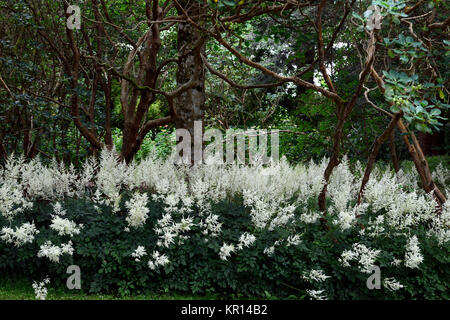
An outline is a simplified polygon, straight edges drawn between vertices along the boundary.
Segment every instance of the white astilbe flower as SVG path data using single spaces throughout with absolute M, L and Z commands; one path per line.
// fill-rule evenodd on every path
M 430 220 L 436 215 L 435 208 L 435 204 L 432 194 L 418 195 L 415 193 L 401 193 L 396 196 L 396 201 L 391 204 L 388 211 L 385 216 L 386 222 L 390 225 L 397 229 L 409 228 L 420 224 Z
M 32 198 L 39 198 L 47 200 L 55 200 L 62 199 L 65 197 L 72 197 L 76 195 L 76 187 L 75 185 L 78 180 L 78 177 L 75 168 L 72 163 L 68 168 L 64 163 L 58 163 L 54 158 L 52 161 L 50 166 L 46 166 L 37 159 L 33 159 L 28 162 L 22 164 L 20 171 L 20 182 L 26 191 L 27 194 Z
M 219 255 L 221 260 L 227 260 L 227 259 L 231 254 L 231 253 L 235 251 L 235 248 L 233 244 L 227 245 L 229 244 L 224 243 L 220 249 Z
M 88 191 L 95 183 L 95 173 L 98 169 L 98 162 L 95 156 L 87 159 L 83 165 L 82 170 L 78 176 L 76 186 L 76 193 L 78 197 L 82 198 L 88 196 Z M 98 189 L 95 191 L 100 191 Z
M 356 196 L 358 190 L 357 185 L 354 181 L 354 177 L 350 170 L 348 163 L 347 157 L 344 157 L 339 165 L 334 169 L 332 174 L 327 188 L 327 192 L 328 192 L 333 204 L 330 209 L 331 211 L 336 213 L 348 211 L 348 205 L 351 200 Z
M 263 252 L 265 252 L 263 253 L 269 256 L 272 256 L 273 255 L 275 250 L 275 246 L 273 246 L 265 248 Z
M 383 173 L 380 178 L 380 170 L 374 170 L 371 174 L 371 176 L 364 190 L 364 196 L 363 200 L 369 204 L 374 212 L 389 208 L 391 204 L 395 203 L 397 200 L 397 196 L 402 193 L 401 186 L 397 183 L 395 174 L 391 172 L 387 171 Z
M 7 227 L 3 227 L 0 233 L 0 238 L 7 243 L 13 243 L 15 247 L 19 247 L 27 243 L 32 243 L 35 237 L 35 235 L 39 233 L 34 224 L 35 223 L 23 223 L 20 227 L 16 227 L 15 230 L 11 228 Z
M 72 255 L 73 255 L 74 250 L 72 246 L 72 242 L 70 241 L 67 243 L 60 246 L 53 245 L 51 241 L 48 241 L 44 243 L 44 244 L 40 246 L 40 249 L 37 255 L 39 257 L 44 257 L 48 258 L 51 262 L 59 263 L 60 257 L 61 256 L 65 254 Z
M 385 278 L 383 281 L 383 283 L 384 287 L 391 291 L 395 291 L 400 289 L 404 287 L 402 284 L 393 278 L 392 277 L 390 278 Z
M 240 236 L 238 246 L 237 244 L 237 249 L 240 250 L 241 250 L 245 247 L 249 247 L 256 241 L 256 237 L 255 236 L 251 234 L 246 232 L 247 233 L 244 233 Z
M 291 246 L 295 246 L 300 244 L 302 242 L 300 238 L 300 235 L 290 235 L 286 240 L 287 244 L 286 245 L 287 247 Z
M 420 250 L 419 243 L 419 242 L 416 235 L 413 235 L 408 241 L 407 246 L 406 244 L 405 262 L 405 266 L 409 268 L 418 268 L 418 267 L 423 261 L 423 257 Z
M 162 218 L 157 221 L 155 229 L 155 233 L 159 235 L 159 239 L 157 243 L 158 246 L 163 246 L 167 248 L 176 241 L 174 241 L 174 240 L 177 235 L 176 230 L 175 224 L 172 217 L 170 213 L 165 213 Z
M 327 158 L 323 158 L 321 162 L 317 165 L 311 160 L 307 166 L 301 164 L 296 168 L 294 173 L 298 178 L 298 192 L 299 196 L 297 202 L 305 204 L 309 198 L 313 197 L 316 198 L 320 193 L 325 183 L 324 176 L 324 172 L 328 162 Z
M 305 213 L 301 214 L 300 219 L 300 221 L 306 224 L 313 224 L 317 222 L 322 216 L 322 214 L 317 212 L 308 212 L 310 213 Z
M 203 235 L 208 235 L 212 237 L 216 237 L 220 234 L 222 226 L 222 223 L 219 222 L 219 217 L 220 216 L 211 214 L 203 221 L 203 219 L 200 223 L 200 226 L 203 230 Z
M 142 246 L 138 246 L 135 250 L 131 255 L 133 257 L 134 257 L 136 262 L 140 262 L 140 260 L 143 256 L 147 255 L 146 249 Z
M 400 259 L 394 258 L 391 263 L 391 265 L 396 266 L 396 267 L 400 266 L 403 261 Z
M 306 290 L 307 294 L 313 299 L 318 300 L 327 300 L 327 298 L 324 294 L 324 290 Z
M 157 251 L 153 251 L 152 255 L 152 259 L 150 259 L 148 263 L 148 267 L 152 270 L 154 270 L 159 267 L 167 265 L 170 262 L 168 258 L 165 254 L 161 254 Z
M 450 169 L 447 167 L 443 167 L 445 166 L 441 163 L 439 163 L 436 167 L 432 175 L 433 180 L 437 181 L 440 185 L 444 186 L 448 186 L 450 183 Z
M 173 244 L 175 244 L 175 240 L 178 239 L 178 243 L 181 244 L 189 237 L 182 234 L 190 231 L 194 225 L 193 219 L 192 217 L 182 218 L 180 222 L 175 222 L 173 218 L 170 213 L 165 213 L 162 218 L 157 221 L 156 226 L 154 230 L 159 236 L 157 243 L 158 246 L 162 246 L 168 248 Z
M 128 210 L 128 215 L 125 220 L 128 222 L 129 227 L 137 228 L 142 227 L 145 223 L 148 217 L 149 209 L 147 208 L 148 198 L 147 194 L 142 194 L 135 192 L 129 202 L 128 200 L 125 205 Z
M 38 283 L 34 281 L 32 285 L 36 298 L 37 299 L 42 300 L 46 300 L 47 294 L 48 294 L 48 290 L 46 287 L 46 285 L 50 283 L 50 280 L 47 276 L 42 282 Z
M 184 218 L 184 216 L 179 223 L 176 223 L 175 228 L 179 233 L 182 233 L 190 231 L 194 225 L 193 218 L 191 217 Z
M 303 277 L 303 279 L 309 282 L 322 282 L 331 277 L 326 275 L 325 275 L 323 271 L 319 269 L 314 269 L 312 270 L 304 273 L 302 277 Z
M 363 244 L 354 243 L 351 250 L 345 250 L 341 255 L 339 261 L 343 266 L 348 267 L 350 266 L 350 261 L 358 261 L 360 271 L 364 273 L 371 273 L 371 267 L 373 267 L 375 263 L 376 258 L 377 258 L 381 251 L 368 248 Z
M 64 216 L 66 215 L 66 211 L 63 208 L 60 202 L 55 202 L 57 203 L 53 204 L 53 211 L 54 215 L 60 216 Z
M 383 227 L 384 221 L 384 215 L 379 215 L 373 220 L 374 219 L 370 219 L 367 225 L 364 229 L 360 230 L 365 232 L 363 233 L 371 237 L 377 237 L 381 235 L 382 235 L 385 230 L 384 225 Z
M 12 185 L 4 184 L 0 186 L 0 214 L 5 218 L 11 222 L 14 218 L 14 217 L 28 209 L 32 209 L 33 203 L 28 201 L 23 195 L 22 190 Z
M 418 176 L 417 172 L 414 172 L 410 170 L 406 171 L 402 169 L 401 169 L 396 173 L 398 185 L 402 186 L 407 187 L 411 189 L 417 189 L 419 188 L 418 181 Z
M 76 223 L 68 219 L 62 218 L 59 216 L 53 216 L 52 221 L 50 228 L 54 230 L 61 236 L 68 235 L 72 237 L 72 236 L 80 234 L 80 230 L 84 227 L 83 226 L 82 224 L 77 225 Z
M 435 236 L 439 244 L 442 245 L 450 240 L 450 204 L 448 200 L 447 202 L 443 204 L 441 214 L 437 215 L 437 214 L 432 217 L 431 222 L 431 228 L 427 232 L 427 236 Z
M 115 150 L 111 151 L 105 149 L 101 152 L 99 170 L 96 177 L 96 185 L 101 194 L 102 194 L 106 197 L 103 203 L 111 207 L 114 213 L 120 211 L 120 201 L 122 196 L 120 192 L 125 180 L 126 180 L 130 170 L 124 162 L 119 161 L 119 157 Z
M 279 207 L 279 201 L 275 200 L 269 202 L 264 199 L 264 195 L 260 193 L 256 190 L 243 190 L 244 201 L 244 205 L 251 208 L 250 214 L 252 219 L 253 224 L 259 229 L 263 229 L 266 225 L 272 216 L 274 216 L 277 211 Z
M 349 210 L 341 211 L 337 214 L 336 218 L 333 222 L 338 225 L 341 230 L 346 230 L 354 226 L 357 221 L 358 217 L 366 212 L 368 205 L 363 203 L 364 204 L 357 205 Z
M 289 205 L 289 206 L 279 208 L 279 209 L 275 216 L 270 223 L 269 230 L 274 230 L 275 228 L 284 226 L 288 224 L 294 217 L 294 212 L 297 206 L 293 205 Z

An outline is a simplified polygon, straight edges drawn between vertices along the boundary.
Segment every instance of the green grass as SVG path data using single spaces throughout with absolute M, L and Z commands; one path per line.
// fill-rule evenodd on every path
M 104 294 L 90 294 L 77 290 L 71 290 L 60 288 L 53 288 L 51 283 L 47 285 L 48 291 L 47 300 L 213 300 L 218 298 L 214 295 L 206 296 L 196 296 L 194 295 L 188 296 L 173 294 L 159 294 L 151 293 L 147 294 L 135 295 L 128 297 L 121 297 Z M 25 279 L 0 279 L 0 300 L 35 300 L 35 295 L 32 286 L 33 281 Z

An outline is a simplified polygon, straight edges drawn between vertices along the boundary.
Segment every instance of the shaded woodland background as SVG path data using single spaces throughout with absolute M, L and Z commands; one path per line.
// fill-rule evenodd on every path
M 281 153 L 293 162 L 330 156 L 332 168 L 343 153 L 353 159 L 368 160 L 377 140 L 388 126 L 390 116 L 401 110 L 406 132 L 394 127 L 382 140 L 376 158 L 396 161 L 412 158 L 403 136 L 415 132 L 425 155 L 444 155 L 448 153 L 448 67 L 449 4 L 444 1 L 274 1 L 181 1 L 93 0 L 87 1 L 1 0 L 0 5 L 0 157 L 22 153 L 29 158 L 40 157 L 78 165 L 87 157 L 114 145 L 126 161 L 144 156 L 153 145 L 165 150 L 175 127 L 192 129 L 194 120 L 203 120 L 206 127 L 227 128 L 275 128 L 284 130 L 281 139 Z M 80 30 L 69 30 L 66 25 L 68 5 L 80 5 L 83 24 Z M 379 7 L 383 16 L 380 30 L 367 28 L 374 13 L 368 9 L 373 3 Z M 408 102 L 395 109 L 394 99 L 403 99 Z M 385 80 L 390 87 L 386 93 Z

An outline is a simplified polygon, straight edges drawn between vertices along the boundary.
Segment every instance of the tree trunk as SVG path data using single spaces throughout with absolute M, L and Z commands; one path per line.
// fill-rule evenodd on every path
M 447 200 L 443 194 L 435 184 L 432 178 L 428 163 L 423 153 L 418 141 L 413 132 L 409 132 L 400 119 L 397 125 L 399 129 L 403 135 L 403 139 L 406 145 L 421 179 L 423 189 L 428 193 L 432 191 L 439 206 L 441 206 Z M 413 144 L 410 143 L 408 136 L 409 133 L 413 141 Z
M 399 162 L 396 149 L 395 142 L 395 128 L 393 129 L 390 135 L 389 145 L 391 156 L 391 161 L 392 159 L 394 169 L 396 173 L 398 173 L 400 169 Z
M 394 116 L 385 130 L 376 140 L 371 153 L 369 157 L 367 165 L 364 174 L 358 195 L 358 199 L 357 201 L 358 205 L 360 204 L 362 199 L 365 187 L 370 178 L 370 175 L 378 153 L 380 148 L 383 143 L 391 134 L 395 128 L 398 122 L 402 115 L 401 111 Z
M 178 87 L 185 85 L 191 81 L 196 82 L 192 87 L 184 91 L 175 98 L 175 110 L 174 121 L 177 131 L 180 129 L 185 129 L 191 134 L 191 162 L 195 162 L 194 151 L 194 125 L 195 121 L 203 121 L 205 110 L 205 75 L 204 66 L 201 56 L 204 51 L 203 43 L 199 49 L 195 47 L 202 39 L 202 35 L 195 27 L 188 23 L 180 23 L 178 29 L 178 52 L 179 58 L 176 78 Z M 187 11 L 190 16 L 198 15 L 202 10 L 200 5 L 196 5 L 189 1 L 180 1 L 180 3 Z M 180 136 L 177 132 L 177 143 L 180 142 Z

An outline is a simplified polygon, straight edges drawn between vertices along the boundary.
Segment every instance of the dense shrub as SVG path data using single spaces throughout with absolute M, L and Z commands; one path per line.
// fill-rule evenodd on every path
M 190 169 L 150 157 L 137 164 L 126 165 L 117 161 L 114 153 L 104 152 L 99 163 L 93 160 L 88 161 L 81 172 L 58 165 L 44 166 L 38 161 L 25 162 L 21 159 L 10 159 L 0 175 L 0 271 L 3 277 L 25 274 L 39 281 L 49 274 L 52 284 L 65 284 L 67 267 L 74 264 L 81 267 L 82 290 L 93 292 L 109 292 L 126 295 L 144 291 L 158 292 L 215 293 L 225 296 L 256 297 L 274 296 L 279 297 L 346 299 L 449 299 L 449 273 L 450 207 L 445 205 L 442 213 L 438 215 L 431 195 L 424 194 L 417 188 L 417 177 L 411 172 L 400 172 L 396 175 L 388 169 L 375 169 L 366 190 L 364 201 L 359 207 L 355 204 L 362 168 L 357 163 L 351 171 L 345 159 L 335 171 L 328 187 L 328 212 L 325 223 L 317 209 L 316 199 L 323 185 L 322 177 L 326 162 L 292 166 L 284 161 L 268 166 L 211 165 Z M 365 284 L 374 265 L 381 269 L 382 289 L 369 290 Z M 446 166 L 440 166 L 440 178 L 448 187 L 450 174 Z

